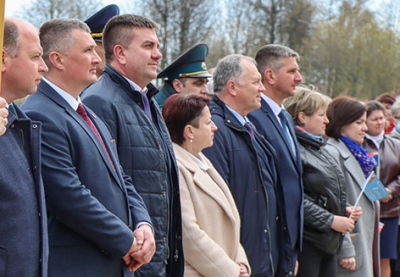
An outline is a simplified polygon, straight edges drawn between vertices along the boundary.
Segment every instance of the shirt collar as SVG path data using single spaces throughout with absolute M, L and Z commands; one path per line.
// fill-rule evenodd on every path
M 141 88 L 135 83 L 131 80 L 124 76 L 123 76 L 128 82 L 131 86 L 133 90 L 138 91 L 143 94 L 143 93 L 146 94 L 148 90 L 147 87 Z
M 81 103 L 80 97 L 78 95 L 78 99 L 76 99 L 68 93 L 60 88 L 56 85 L 44 77 L 42 77 L 43 82 L 44 81 L 56 91 L 74 110 L 77 110 L 79 103 Z
M 247 118 L 248 117 L 242 117 L 241 115 L 231 108 L 229 106 L 225 105 L 238 120 L 243 127 L 245 123 L 249 121 Z
M 280 106 L 274 101 L 263 93 L 261 93 L 261 96 L 263 100 L 267 102 L 267 104 L 268 104 L 275 115 L 277 118 L 282 109 L 284 110 L 284 107 L 282 105 Z

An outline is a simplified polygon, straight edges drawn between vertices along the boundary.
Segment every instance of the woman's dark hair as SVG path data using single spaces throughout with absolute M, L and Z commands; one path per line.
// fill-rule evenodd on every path
M 385 107 L 379 102 L 375 100 L 371 100 L 366 103 L 366 105 L 367 119 L 372 113 L 373 112 L 377 110 L 383 112 L 383 115 L 385 115 Z
M 378 102 L 382 103 L 386 103 L 392 105 L 393 105 L 393 104 L 396 100 L 395 96 L 393 94 L 389 93 L 382 93 L 384 94 L 380 94 L 376 99 Z
M 353 122 L 358 120 L 365 112 L 366 108 L 364 104 L 358 100 L 347 96 L 339 96 L 332 101 L 328 106 L 327 111 L 327 116 L 329 120 L 326 129 L 326 135 L 333 138 L 338 139 L 341 134 L 342 127 Z
M 198 125 L 199 117 L 204 109 L 209 103 L 209 99 L 206 97 L 196 93 L 191 93 L 183 95 L 179 94 L 175 94 L 169 97 L 164 104 L 162 111 L 163 116 L 167 127 L 169 131 L 172 141 L 180 145 L 184 142 L 184 138 L 183 133 L 185 126 L 190 124 L 197 129 Z

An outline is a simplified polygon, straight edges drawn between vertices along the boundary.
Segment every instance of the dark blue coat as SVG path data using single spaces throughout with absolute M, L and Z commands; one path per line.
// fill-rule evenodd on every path
M 213 147 L 202 150 L 209 159 L 228 185 L 231 191 L 237 205 L 241 220 L 241 242 L 246 252 L 252 271 L 252 276 L 256 277 L 275 276 L 275 272 L 276 268 L 273 268 L 272 255 L 280 255 L 277 253 L 272 253 L 272 249 L 281 248 L 277 238 L 271 238 L 270 234 L 269 217 L 269 206 L 268 199 L 273 196 L 268 195 L 265 182 L 269 182 L 269 186 L 274 187 L 278 182 L 273 161 L 274 151 L 263 138 L 256 133 L 256 138 L 263 150 L 268 166 L 260 160 L 255 146 L 251 137 L 244 127 L 217 96 L 214 96 L 210 104 L 212 119 L 218 128 L 215 134 Z M 271 179 L 267 181 L 263 176 L 269 175 Z
M 256 126 L 257 130 L 272 146 L 275 150 L 278 158 L 275 162 L 282 185 L 280 191 L 283 198 L 283 207 L 285 211 L 285 228 L 290 237 L 285 237 L 286 244 L 288 248 L 287 251 L 293 252 L 293 254 L 287 254 L 288 262 L 288 272 L 293 272 L 294 268 L 294 264 L 297 258 L 297 254 L 301 247 L 303 228 L 303 196 L 302 169 L 301 158 L 297 141 L 294 129 L 294 124 L 290 115 L 286 111 L 286 116 L 291 137 L 295 144 L 296 154 L 295 156 L 284 135 L 283 130 L 280 124 L 272 110 L 263 98 L 261 108 L 251 112 L 248 116 L 249 120 Z
M 8 118 L 7 131 L 0 139 L 0 260 L 0 276 L 11 277 L 21 276 L 42 277 L 47 277 L 48 247 L 46 212 L 43 186 L 40 167 L 40 141 L 41 123 L 31 120 L 14 104 L 18 115 L 18 119 L 10 112 Z
M 177 168 L 170 137 L 163 118 L 153 97 L 158 91 L 153 85 L 149 84 L 147 94 L 152 112 L 153 123 L 144 111 L 140 93 L 134 90 L 125 78 L 110 66 L 106 64 L 102 77 L 88 88 L 83 94 L 83 102 L 96 112 L 99 117 L 104 121 L 116 141 L 120 161 L 125 173 L 131 177 L 137 191 L 144 199 L 154 226 L 157 250 L 150 263 L 141 267 L 134 276 L 164 276 L 179 277 L 183 275 L 184 263 L 182 244 L 182 227 L 178 177 Z
M 129 251 L 133 241 L 133 231 L 139 222 L 151 222 L 143 201 L 134 188 L 129 177 L 124 174 L 119 164 L 116 151 L 115 142 L 104 123 L 87 108 L 88 115 L 100 133 L 114 165 L 114 169 L 107 154 L 94 133 L 88 125 L 66 101 L 43 80 L 38 87 L 38 91 L 27 99 L 22 106 L 23 110 L 32 118 L 42 122 L 43 129 L 42 136 L 42 169 L 48 212 L 48 222 L 50 250 L 49 255 L 49 276 L 78 277 L 94 276 L 98 277 L 123 276 L 133 276 L 121 258 Z

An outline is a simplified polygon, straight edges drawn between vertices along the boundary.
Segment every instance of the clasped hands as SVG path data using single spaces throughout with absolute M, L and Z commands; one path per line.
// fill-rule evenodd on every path
M 4 134 L 6 130 L 6 128 L 8 121 L 8 111 L 6 107 L 6 103 L 5 99 L 0 97 L 0 136 Z
M 152 229 L 149 225 L 143 224 L 138 228 L 134 231 L 133 236 L 134 234 L 134 240 L 131 247 L 128 252 L 123 258 L 124 262 L 128 265 L 128 269 L 131 271 L 135 271 L 139 268 L 144 264 L 146 264 L 150 262 L 155 252 L 156 248 L 154 236 Z

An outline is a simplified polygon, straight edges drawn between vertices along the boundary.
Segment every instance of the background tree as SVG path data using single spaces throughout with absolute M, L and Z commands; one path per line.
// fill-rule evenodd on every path
M 398 36 L 391 30 L 377 23 L 372 13 L 365 8 L 365 1 L 343 1 L 340 6 L 339 13 L 330 20 L 320 21 L 315 28 L 310 44 L 308 53 L 304 57 L 302 64 L 306 66 L 303 74 L 307 83 L 316 84 L 319 90 L 333 97 L 342 94 L 346 94 L 363 99 L 373 99 L 379 94 L 386 91 L 394 91 L 398 86 L 398 74 L 393 74 L 399 67 L 399 62 L 397 61 L 399 42 Z
M 167 65 L 180 54 L 196 43 L 208 41 L 211 35 L 216 33 L 211 31 L 216 27 L 221 10 L 216 0 L 188 0 L 184 1 L 178 0 L 144 0 L 136 3 L 137 7 L 139 13 L 151 18 L 159 24 L 161 28 L 158 34 L 160 42 L 160 50 L 163 55 L 160 67 L 163 68 Z
M 51 19 L 58 18 L 75 18 L 79 19 L 84 20 L 88 18 L 104 5 L 98 0 L 88 0 L 84 1 L 74 0 L 65 1 L 61 0 L 33 0 L 28 6 L 22 7 L 20 11 L 17 16 L 30 22 L 34 25 L 39 28 L 43 23 Z

